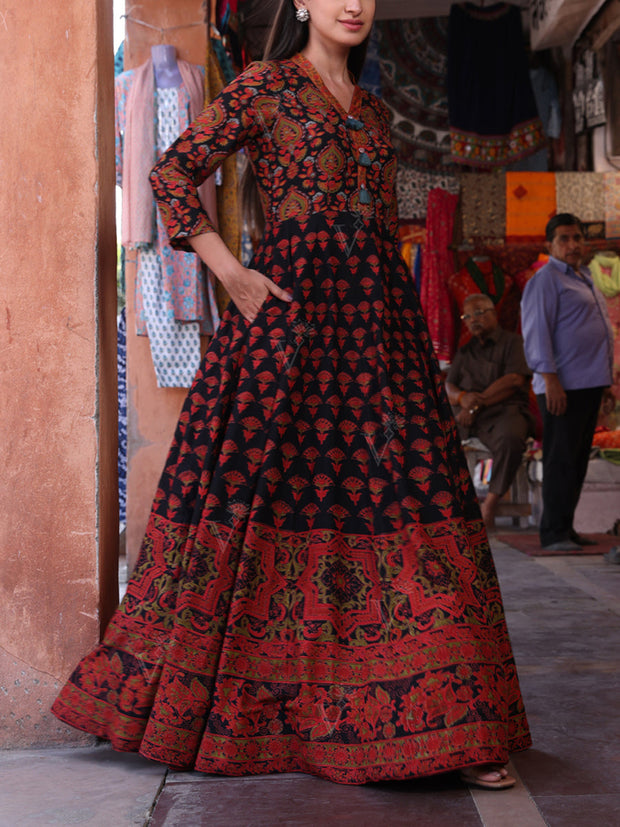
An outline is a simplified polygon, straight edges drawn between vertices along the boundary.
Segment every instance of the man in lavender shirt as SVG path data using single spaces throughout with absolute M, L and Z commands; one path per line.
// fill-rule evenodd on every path
M 552 218 L 546 226 L 547 247 L 551 260 L 531 278 L 524 290 L 521 305 L 522 328 L 526 361 L 534 372 L 533 385 L 543 419 L 543 511 L 540 526 L 541 546 L 547 550 L 576 551 L 594 541 L 577 534 L 573 526 L 573 519 L 587 470 L 589 455 L 603 389 L 612 382 L 613 334 L 604 298 L 593 283 L 588 269 L 581 265 L 585 250 L 583 229 L 580 220 L 574 215 L 563 213 Z

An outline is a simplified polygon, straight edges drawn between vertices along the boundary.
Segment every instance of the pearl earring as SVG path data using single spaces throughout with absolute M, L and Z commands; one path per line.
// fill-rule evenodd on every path
M 304 23 L 309 20 L 310 16 L 308 9 L 304 7 L 296 8 L 296 18 L 299 22 Z

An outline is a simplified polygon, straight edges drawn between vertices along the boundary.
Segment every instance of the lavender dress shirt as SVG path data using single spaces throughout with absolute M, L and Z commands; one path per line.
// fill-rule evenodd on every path
M 534 371 L 533 390 L 537 395 L 546 392 L 542 373 L 556 373 L 564 389 L 569 390 L 609 386 L 612 381 L 613 347 L 613 333 L 604 297 L 594 285 L 588 269 L 582 266 L 577 273 L 565 263 L 550 256 L 548 264 L 542 267 L 526 285 L 521 302 L 521 315 L 525 354 L 528 365 Z

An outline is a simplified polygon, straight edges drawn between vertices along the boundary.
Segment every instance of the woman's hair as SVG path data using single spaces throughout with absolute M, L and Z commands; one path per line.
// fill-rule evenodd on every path
M 308 24 L 299 22 L 296 17 L 296 9 L 292 0 L 279 0 L 273 23 L 268 36 L 262 58 L 264 60 L 282 60 L 290 58 L 304 48 L 308 39 Z M 261 237 L 264 230 L 265 218 L 252 167 L 246 157 L 240 188 L 243 217 L 247 224 L 252 242 L 256 241 Z M 348 68 L 354 81 L 358 82 L 363 69 L 368 43 L 368 37 L 363 42 L 349 51 Z
M 308 24 L 299 22 L 296 17 L 296 9 L 292 0 L 280 0 L 266 44 L 262 60 L 280 60 L 290 58 L 306 46 L 308 38 Z M 368 42 L 368 37 L 363 43 L 351 49 L 348 60 L 348 67 L 355 81 L 359 81 L 365 60 Z

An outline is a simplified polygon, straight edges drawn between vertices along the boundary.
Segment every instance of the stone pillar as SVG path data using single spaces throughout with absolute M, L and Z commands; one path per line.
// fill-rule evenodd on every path
M 117 601 L 118 506 L 116 479 L 116 265 L 114 199 L 112 0 L 68 0 L 50 5 L 34 0 L 6 0 L 0 11 L 0 215 L 0 349 L 2 364 L 0 375 L 0 567 L 0 748 L 36 746 L 83 738 L 51 717 L 49 706 L 79 657 L 94 646 Z

